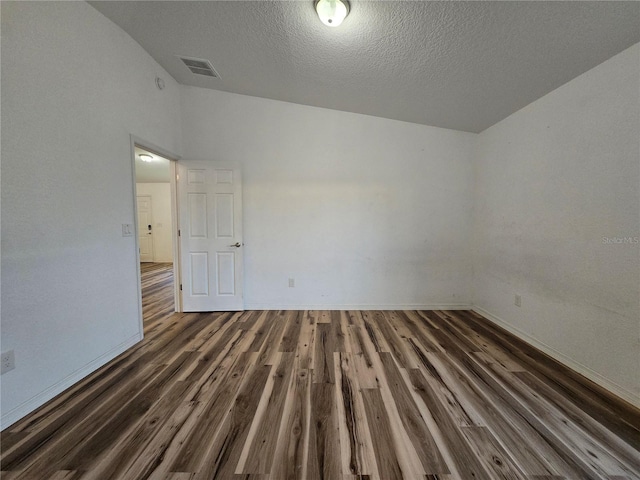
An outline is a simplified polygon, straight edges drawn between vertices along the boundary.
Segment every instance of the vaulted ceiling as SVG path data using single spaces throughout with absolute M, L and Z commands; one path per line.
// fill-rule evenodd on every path
M 90 3 L 134 38 L 161 65 L 181 84 L 213 89 L 478 133 L 528 104 L 635 43 L 640 42 L 640 2 L 542 1 L 350 1 L 351 12 L 339 28 L 323 26 L 315 13 L 313 1 L 95 1 Z M 193 75 L 177 55 L 209 59 L 221 78 Z

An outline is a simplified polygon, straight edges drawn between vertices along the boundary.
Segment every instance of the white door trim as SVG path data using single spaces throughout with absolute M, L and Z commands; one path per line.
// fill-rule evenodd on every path
M 134 214 L 134 229 L 136 264 L 137 287 L 138 291 L 138 311 L 140 335 L 143 336 L 142 296 L 141 287 L 139 244 L 139 239 L 137 209 L 136 205 L 137 195 L 135 160 L 135 146 L 151 152 L 170 160 L 170 180 L 172 219 L 172 229 L 174 285 L 174 304 L 176 313 L 182 311 L 181 297 L 179 287 L 181 279 L 180 276 L 180 257 L 177 221 L 176 171 L 175 165 L 177 161 L 181 159 L 181 156 L 136 136 L 132 134 L 130 136 L 130 153 L 131 163 L 132 185 L 133 191 L 132 202 Z
M 180 238 L 178 234 L 179 229 L 178 224 L 178 211 L 177 188 L 177 163 L 180 157 L 176 157 L 175 161 L 170 161 L 170 183 L 171 205 L 172 229 L 172 239 L 173 257 L 174 261 L 173 265 L 174 281 L 174 304 L 176 312 L 182 312 L 183 310 L 180 286 L 182 282 L 181 275 L 180 252 Z

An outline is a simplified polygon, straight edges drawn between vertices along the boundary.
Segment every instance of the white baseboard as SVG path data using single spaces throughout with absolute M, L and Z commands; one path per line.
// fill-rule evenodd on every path
M 16 422 L 47 402 L 63 391 L 76 383 L 128 349 L 129 348 L 142 340 L 142 333 L 137 334 L 92 361 L 80 369 L 75 371 L 66 377 L 6 413 L 3 412 L 0 418 L 0 431 Z
M 245 304 L 245 310 L 471 310 L 471 304 L 462 303 L 460 304 L 307 304 L 303 305 L 281 304 L 265 304 L 257 303 L 255 304 Z
M 474 305 L 471 309 L 484 317 L 508 331 L 517 337 L 590 380 L 617 396 L 637 407 L 640 408 L 640 396 L 613 382 L 604 376 L 579 362 L 576 361 L 517 328 L 514 327 L 504 320 L 480 307 Z

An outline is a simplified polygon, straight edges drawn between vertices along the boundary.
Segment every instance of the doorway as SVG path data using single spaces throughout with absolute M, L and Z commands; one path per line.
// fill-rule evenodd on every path
M 179 294 L 179 270 L 176 197 L 176 162 L 180 157 L 133 136 L 131 138 L 134 187 L 134 202 L 136 222 L 137 248 L 137 268 L 139 283 L 139 309 L 141 330 L 145 325 L 145 317 L 149 317 L 149 308 L 157 309 L 159 303 L 170 311 L 181 311 L 181 300 Z

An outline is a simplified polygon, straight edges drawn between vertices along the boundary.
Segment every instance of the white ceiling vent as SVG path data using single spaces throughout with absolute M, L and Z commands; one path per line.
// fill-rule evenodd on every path
M 189 69 L 193 73 L 198 75 L 202 75 L 215 78 L 219 78 L 220 77 L 213 67 L 209 61 L 205 59 L 201 59 L 190 57 L 179 57 L 182 61 Z

